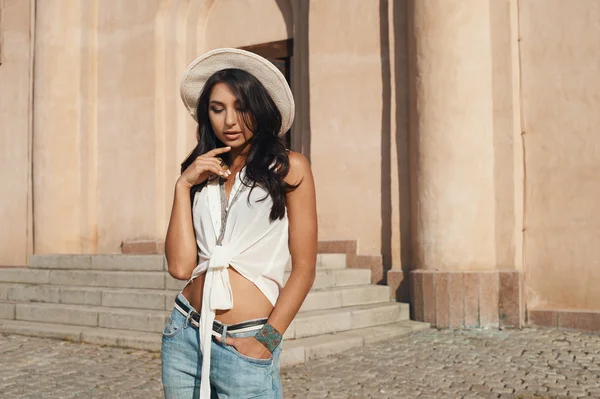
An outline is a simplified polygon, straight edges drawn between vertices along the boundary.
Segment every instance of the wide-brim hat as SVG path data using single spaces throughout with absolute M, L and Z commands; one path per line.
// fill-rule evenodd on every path
M 295 113 L 295 105 L 291 90 L 285 78 L 278 68 L 266 59 L 256 54 L 243 50 L 231 48 L 220 48 L 208 52 L 200 56 L 189 65 L 181 81 L 180 88 L 181 97 L 186 108 L 193 118 L 197 121 L 197 107 L 200 95 L 207 80 L 215 73 L 223 69 L 234 68 L 243 70 L 251 74 L 259 80 L 266 89 L 280 112 L 282 117 L 282 124 L 279 135 L 285 134 L 292 125 Z

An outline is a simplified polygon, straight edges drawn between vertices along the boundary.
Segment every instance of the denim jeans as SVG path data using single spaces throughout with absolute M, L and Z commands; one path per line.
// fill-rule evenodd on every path
M 279 372 L 279 363 L 280 347 L 275 350 L 271 359 L 257 359 L 245 356 L 229 345 L 217 342 L 213 336 L 211 351 L 210 381 L 211 385 L 211 397 L 220 399 L 249 398 L 280 399 L 282 394 Z M 177 309 L 173 309 L 163 333 L 161 354 L 162 358 L 162 380 L 166 399 L 186 399 L 199 398 L 201 375 L 202 355 L 199 349 L 199 338 L 198 329 L 181 313 Z M 257 331 L 251 331 L 240 333 L 227 333 L 227 337 L 249 337 L 255 335 Z M 190 304 L 180 293 L 178 298 L 185 303 Z

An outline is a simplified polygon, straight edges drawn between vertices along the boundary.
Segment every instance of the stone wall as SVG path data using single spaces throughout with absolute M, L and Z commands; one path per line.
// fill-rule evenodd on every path
M 573 4 L 558 0 L 421 0 L 204 0 L 67 0 L 42 2 L 5 0 L 3 6 L 0 111 L 0 176 L 4 184 L 0 198 L 0 264 L 25 264 L 30 253 L 118 253 L 123 242 L 162 240 L 165 233 L 179 165 L 195 144 L 194 124 L 180 103 L 179 77 L 189 62 L 205 51 L 222 46 L 238 47 L 293 38 L 292 83 L 298 106 L 291 145 L 311 158 L 317 186 L 320 241 L 356 240 L 352 265 L 372 268 L 375 282 L 392 284 L 398 299 L 413 301 L 414 315 L 440 326 L 472 325 L 475 306 L 480 326 L 499 325 L 520 326 L 525 320 L 525 307 L 543 313 L 563 309 L 598 311 L 598 235 L 600 220 L 595 211 L 600 185 L 594 173 L 600 166 L 598 50 L 600 7 L 595 0 L 583 0 Z

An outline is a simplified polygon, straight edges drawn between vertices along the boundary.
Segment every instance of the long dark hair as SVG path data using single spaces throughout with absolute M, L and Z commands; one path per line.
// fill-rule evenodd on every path
M 238 100 L 244 122 L 254 135 L 251 140 L 249 152 L 246 161 L 246 174 L 243 183 L 253 189 L 258 185 L 265 189 L 271 197 L 273 203 L 270 215 L 270 221 L 283 218 L 285 214 L 285 194 L 298 186 L 285 183 L 284 179 L 289 170 L 289 161 L 288 154 L 283 141 L 278 135 L 282 124 L 282 116 L 268 92 L 259 80 L 249 73 L 243 70 L 230 68 L 218 71 L 208 79 L 200 95 L 196 112 L 198 123 L 198 144 L 181 166 L 181 173 L 199 156 L 213 149 L 226 146 L 216 136 L 213 130 L 208 116 L 210 95 L 214 85 L 221 82 L 227 84 Z M 192 199 L 195 192 L 201 189 L 203 185 L 197 185 L 192 190 Z M 228 154 L 224 154 L 223 158 L 227 159 Z M 268 197 L 264 197 L 259 201 L 263 201 Z

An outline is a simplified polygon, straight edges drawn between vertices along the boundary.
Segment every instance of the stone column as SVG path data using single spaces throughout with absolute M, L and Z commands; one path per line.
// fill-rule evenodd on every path
M 430 322 L 438 327 L 491 326 L 498 324 L 498 284 L 495 248 L 495 212 L 492 59 L 489 2 L 477 0 L 414 0 L 409 6 L 409 39 L 411 99 L 410 122 L 412 217 L 414 268 L 411 275 L 413 318 Z

